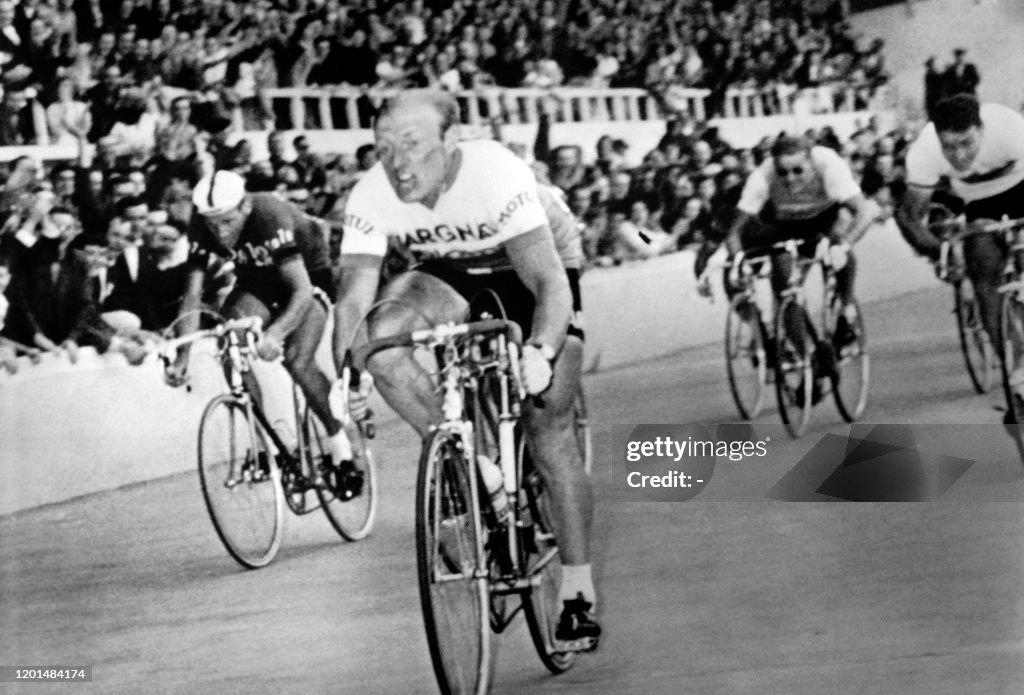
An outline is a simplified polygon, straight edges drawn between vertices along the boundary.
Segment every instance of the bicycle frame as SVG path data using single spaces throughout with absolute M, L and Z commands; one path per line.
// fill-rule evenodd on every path
M 836 274 L 828 254 L 829 240 L 823 239 L 817 243 L 814 256 L 810 258 L 802 258 L 799 253 L 800 245 L 807 242 L 791 239 L 772 246 L 781 247 L 784 253 L 790 256 L 792 264 L 786 286 L 779 294 L 778 301 L 780 302 L 787 297 L 792 297 L 803 309 L 807 310 L 807 294 L 804 286 L 809 270 L 815 265 L 821 265 L 823 277 L 823 300 L 820 325 L 827 331 L 829 324 L 831 306 L 836 295 Z M 817 340 L 819 336 L 815 335 L 813 339 Z

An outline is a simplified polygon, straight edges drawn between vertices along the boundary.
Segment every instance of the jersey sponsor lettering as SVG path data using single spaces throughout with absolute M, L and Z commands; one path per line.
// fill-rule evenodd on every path
M 499 227 L 504 227 L 512 217 L 513 214 L 524 205 L 536 200 L 535 194 L 527 190 L 519 193 L 502 208 L 498 220 Z
M 498 231 L 486 222 L 476 225 L 475 230 L 472 225 L 452 226 L 442 224 L 430 229 L 421 228 L 396 235 L 400 243 L 411 248 L 428 245 L 448 244 L 460 242 L 479 241 L 497 235 Z

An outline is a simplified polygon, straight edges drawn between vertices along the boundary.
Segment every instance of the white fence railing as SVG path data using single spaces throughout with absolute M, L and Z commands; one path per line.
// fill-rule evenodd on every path
M 720 114 L 708 111 L 709 90 L 673 86 L 657 97 L 642 89 L 606 88 L 506 89 L 494 88 L 456 93 L 466 126 L 485 127 L 496 118 L 500 123 L 513 125 L 535 123 L 540 119 L 545 100 L 554 99 L 554 121 L 566 123 L 637 122 L 663 120 L 668 113 L 686 112 L 699 121 L 718 116 L 728 119 L 784 115 L 826 114 L 852 112 L 856 103 L 864 98 L 853 87 L 834 85 L 800 90 L 788 84 L 764 89 L 730 88 L 725 92 Z M 273 128 L 296 131 L 309 130 L 360 130 L 370 128 L 376 107 L 393 92 L 340 87 L 336 88 L 294 88 L 266 90 L 257 96 L 244 99 L 231 111 L 235 131 L 250 132 Z M 34 99 L 29 106 L 39 145 L 50 145 L 44 108 Z M 10 161 L 16 148 L 0 147 L 0 161 Z
M 507 124 L 534 123 L 538 121 L 546 99 L 555 98 L 555 119 L 562 122 L 637 121 L 655 120 L 663 118 L 655 99 L 644 89 L 608 89 L 570 88 L 551 90 L 518 88 L 512 89 L 493 88 L 458 92 L 456 98 L 460 104 L 464 124 L 474 126 L 484 125 L 496 118 Z M 297 88 L 264 90 L 261 100 L 248 100 L 233 111 L 235 127 L 241 130 L 260 129 L 262 117 L 271 116 L 277 129 L 317 129 L 321 130 L 371 128 L 374 109 L 393 92 L 340 87 L 336 88 Z M 687 96 L 689 111 L 699 118 L 703 118 L 706 90 L 693 89 Z

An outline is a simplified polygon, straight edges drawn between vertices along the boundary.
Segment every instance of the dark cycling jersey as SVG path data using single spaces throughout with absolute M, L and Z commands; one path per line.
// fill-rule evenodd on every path
M 323 230 L 313 219 L 303 214 L 294 204 L 284 201 L 269 193 L 250 194 L 252 208 L 233 249 L 224 248 L 200 215 L 194 215 L 189 231 L 190 249 L 189 263 L 196 268 L 207 269 L 211 255 L 233 260 L 237 280 L 236 289 L 250 293 L 271 308 L 287 304 L 290 291 L 281 275 L 280 268 L 283 263 L 296 256 L 301 256 L 313 285 L 325 291 L 329 296 L 333 296 L 333 284 L 327 240 Z

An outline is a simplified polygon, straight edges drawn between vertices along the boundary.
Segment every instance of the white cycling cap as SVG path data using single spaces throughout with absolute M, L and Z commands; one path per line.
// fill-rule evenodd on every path
M 231 211 L 240 205 L 246 195 L 246 183 L 243 177 L 231 171 L 221 170 L 203 178 L 197 184 L 193 192 L 192 200 L 197 212 L 202 215 L 217 215 Z

